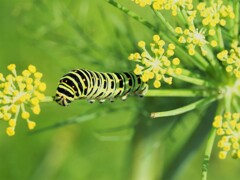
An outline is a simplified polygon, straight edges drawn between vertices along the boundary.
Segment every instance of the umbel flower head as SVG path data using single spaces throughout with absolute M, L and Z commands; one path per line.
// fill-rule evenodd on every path
M 217 135 L 221 137 L 219 141 L 218 142 L 218 147 L 221 149 L 219 153 L 219 158 L 221 159 L 225 159 L 228 153 L 231 152 L 231 156 L 234 158 L 240 158 L 240 113 L 232 113 L 228 112 L 223 115 L 224 116 L 220 115 L 215 116 L 213 124 L 213 126 L 218 130 L 216 131 Z
M 219 24 L 222 26 L 225 26 L 226 24 L 226 18 L 231 18 L 232 20 L 235 16 L 232 6 L 228 5 L 229 6 L 224 5 L 222 0 L 217 0 L 217 2 L 212 1 L 210 6 L 208 8 L 206 2 L 202 2 L 197 5 L 197 10 L 199 11 L 200 15 L 203 19 L 202 20 L 202 24 L 205 26 L 209 25 L 212 27 L 214 27 Z
M 151 79 L 155 79 L 153 84 L 155 88 L 159 88 L 161 85 L 161 81 L 163 81 L 168 84 L 172 84 L 172 76 L 170 76 L 174 74 L 178 75 L 182 73 L 182 69 L 177 66 L 180 64 L 180 59 L 176 57 L 174 57 L 174 53 L 175 45 L 171 43 L 167 45 L 166 45 L 165 41 L 161 39 L 159 35 L 154 35 L 153 37 L 153 41 L 150 45 L 151 52 L 148 51 L 145 46 L 145 42 L 141 40 L 138 44 L 138 45 L 143 51 L 141 54 L 137 52 L 135 53 L 130 54 L 129 59 L 140 63 L 140 66 L 138 63 L 136 66 L 134 73 L 138 75 L 142 75 L 142 79 L 145 83 L 146 82 Z
M 191 10 L 193 7 L 192 0 L 131 0 L 133 1 L 137 4 L 142 7 L 144 7 L 148 5 L 152 5 L 153 9 L 156 10 L 169 10 L 171 11 L 173 16 L 176 16 L 180 8 L 188 10 Z
M 238 45 L 237 41 L 232 44 L 232 48 L 228 51 L 229 50 L 224 50 L 217 54 L 218 59 L 222 61 L 225 65 L 226 69 L 225 67 L 226 72 L 231 73 L 229 74 L 233 74 L 237 77 L 235 78 L 240 78 L 240 47 Z
M 36 123 L 30 120 L 30 112 L 36 115 L 40 113 L 40 109 L 39 102 L 45 98 L 43 93 L 46 89 L 46 84 L 41 81 L 42 73 L 38 72 L 35 66 L 31 65 L 28 66 L 28 69 L 22 71 L 22 75 L 18 75 L 16 71 L 16 64 L 10 64 L 7 68 L 11 73 L 4 77 L 4 75 L 0 72 L 0 120 L 7 121 L 9 126 L 6 130 L 6 132 L 9 136 L 13 136 L 15 133 L 15 129 L 17 122 L 18 116 L 21 116 L 22 119 L 26 120 L 29 129 L 33 129 L 35 127 Z

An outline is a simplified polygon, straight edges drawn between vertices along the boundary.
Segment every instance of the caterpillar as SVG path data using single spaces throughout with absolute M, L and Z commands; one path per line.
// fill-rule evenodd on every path
M 114 101 L 115 98 L 119 97 L 123 100 L 125 100 L 129 94 L 137 95 L 141 97 L 145 95 L 148 89 L 148 85 L 147 82 L 143 82 L 140 75 L 137 75 L 132 72 L 113 73 L 107 72 L 98 72 L 82 69 L 75 69 L 64 75 L 60 80 L 56 91 L 55 100 L 59 105 L 63 106 L 67 106 L 75 100 L 80 99 L 85 99 L 92 103 L 96 100 L 102 103 L 106 100 Z

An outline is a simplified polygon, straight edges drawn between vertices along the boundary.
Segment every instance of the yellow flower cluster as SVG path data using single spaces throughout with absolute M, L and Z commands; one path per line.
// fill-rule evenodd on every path
M 145 42 L 141 40 L 138 44 L 138 45 L 143 51 L 141 54 L 137 52 L 135 53 L 130 54 L 129 59 L 137 62 L 141 63 L 141 65 L 137 64 L 134 73 L 138 75 L 142 75 L 142 79 L 145 83 L 146 82 L 151 79 L 155 79 L 154 83 L 153 84 L 155 88 L 159 88 L 161 85 L 161 81 L 163 81 L 169 84 L 172 84 L 172 79 L 171 75 L 175 74 L 177 75 L 181 74 L 182 70 L 182 69 L 177 66 L 181 63 L 180 62 L 179 58 L 174 57 L 174 52 L 175 46 L 174 44 L 170 44 L 166 45 L 164 40 L 160 39 L 160 35 L 154 35 L 153 38 L 153 43 L 150 43 L 151 51 L 151 52 L 148 51 L 145 46 Z
M 218 2 L 213 2 L 210 7 L 206 7 L 206 3 L 204 2 L 202 2 L 197 5 L 197 9 L 199 12 L 201 17 L 203 17 L 202 23 L 204 26 L 208 26 L 209 25 L 213 27 L 214 27 L 219 24 L 222 26 L 225 26 L 226 24 L 226 20 L 224 20 L 228 17 L 232 19 L 235 17 L 232 6 L 228 5 L 228 6 L 223 5 L 223 1 L 221 0 L 216 1 Z
M 226 63 L 226 72 L 231 73 L 232 73 L 238 78 L 240 78 L 240 48 L 238 45 L 237 47 L 237 42 L 232 44 L 232 49 L 229 50 L 231 51 L 225 50 L 224 50 L 217 54 L 217 58 L 225 63 Z
M 7 68 L 11 73 L 5 77 L 0 72 L 0 119 L 8 121 L 9 126 L 6 130 L 6 132 L 9 136 L 13 136 L 15 133 L 15 128 L 17 123 L 17 119 L 20 113 L 22 119 L 27 120 L 28 128 L 33 129 L 36 124 L 30 120 L 30 114 L 28 108 L 35 114 L 40 114 L 40 109 L 39 102 L 45 98 L 43 93 L 46 89 L 46 84 L 41 81 L 42 73 L 38 72 L 35 66 L 31 65 L 28 66 L 28 69 L 22 71 L 22 75 L 18 75 L 16 71 L 16 64 L 10 64 Z
M 175 16 L 178 14 L 179 7 L 180 8 L 182 8 L 187 10 L 191 10 L 193 7 L 192 0 L 154 0 L 152 5 L 154 10 L 170 10 L 172 11 L 172 15 Z
M 194 55 L 196 53 L 195 49 L 197 45 L 200 49 L 203 55 L 205 56 L 207 52 L 204 48 L 205 45 L 209 43 L 208 42 L 205 38 L 205 31 L 202 29 L 198 30 L 194 25 L 190 25 L 188 29 L 184 29 L 184 31 L 181 27 L 177 27 L 176 26 L 175 31 L 179 36 L 178 41 L 180 43 L 187 44 L 188 52 L 190 55 Z
M 177 15 L 179 8 L 182 8 L 187 10 L 191 10 L 193 7 L 192 0 L 131 0 L 133 1 L 140 6 L 143 7 L 147 6 L 152 5 L 153 9 L 156 10 L 170 10 L 172 11 L 172 15 L 175 16 Z
M 144 7 L 148 5 L 151 5 L 153 0 L 131 0 L 133 1 L 141 7 Z
M 221 136 L 221 138 L 218 143 L 218 147 L 221 149 L 219 153 L 219 158 L 221 159 L 225 159 L 228 153 L 231 152 L 231 156 L 234 158 L 240 158 L 240 113 L 232 113 L 228 112 L 223 115 L 224 116 L 220 115 L 215 116 L 213 124 L 213 128 L 214 127 L 217 129 L 216 134 L 219 136 Z

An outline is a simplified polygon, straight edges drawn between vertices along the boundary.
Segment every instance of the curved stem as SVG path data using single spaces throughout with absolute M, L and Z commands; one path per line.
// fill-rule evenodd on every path
M 186 112 L 190 111 L 197 108 L 197 107 L 201 106 L 205 106 L 205 105 L 210 103 L 216 99 L 214 98 L 203 98 L 205 99 L 201 99 L 195 102 L 188 105 L 184 106 L 183 107 L 172 110 L 159 112 L 155 112 L 151 113 L 151 118 L 165 117 L 169 116 L 173 116 L 185 113 Z
M 196 77 L 192 77 L 185 75 L 182 74 L 178 75 L 173 75 L 175 74 L 171 75 L 172 76 L 183 81 L 193 84 L 200 86 L 206 85 L 207 83 L 207 82 L 201 79 L 195 78 Z
M 238 0 L 234 6 L 234 11 L 235 15 L 234 22 L 234 30 L 233 28 L 234 37 L 239 40 L 240 40 L 240 39 L 237 38 L 240 38 L 239 35 L 239 28 L 240 14 L 239 10 L 240 6 L 240 2 Z
M 150 29 L 154 31 L 154 32 L 158 32 L 157 28 L 153 25 L 143 18 L 139 16 L 135 13 L 131 11 L 125 7 L 123 6 L 119 3 L 114 0 L 106 0 L 108 3 L 114 6 L 125 13 L 129 16 L 141 23 L 148 27 Z
M 212 127 L 212 128 L 209 135 L 207 143 L 207 146 L 205 152 L 202 168 L 202 180 L 207 180 L 207 174 L 208 168 L 210 157 L 212 150 L 212 149 L 214 142 L 216 134 L 216 129 Z
M 224 43 L 222 35 L 222 27 L 221 29 L 218 25 L 217 30 L 217 35 L 218 45 L 220 49 L 224 49 Z
M 42 102 L 50 102 L 54 101 L 54 96 L 47 96 L 42 100 L 40 101 Z
M 203 163 L 202 166 L 202 180 L 207 180 L 207 175 L 208 167 L 211 155 L 212 149 L 214 142 L 216 134 L 216 129 L 212 127 L 211 132 L 210 130 L 209 136 L 207 141 L 207 145 L 205 150 Z M 216 112 L 216 115 L 222 114 L 224 107 L 224 102 L 221 101 Z
M 168 29 L 173 35 L 176 35 L 176 33 L 174 29 L 171 25 L 172 24 L 169 24 L 163 16 L 161 12 L 154 10 L 153 10 L 159 19 L 160 19 L 161 23 L 163 23 L 163 27 L 164 27 L 168 28 L 166 30 Z
M 204 92 L 202 90 L 188 89 L 159 89 L 161 90 L 157 89 L 153 90 L 154 89 L 150 89 L 145 96 L 148 97 L 201 97 L 205 96 Z

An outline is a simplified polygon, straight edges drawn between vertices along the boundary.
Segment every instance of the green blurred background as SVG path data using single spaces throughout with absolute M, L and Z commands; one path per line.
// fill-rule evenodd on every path
M 29 179 L 33 180 L 54 179 L 102 180 L 149 179 L 200 179 L 206 136 L 210 126 L 203 126 L 198 130 L 201 118 L 211 118 L 212 108 L 204 115 L 205 110 L 201 110 L 177 117 L 154 120 L 149 118 L 150 112 L 175 108 L 191 100 L 185 99 L 148 98 L 142 99 L 131 97 L 125 102 L 118 100 L 113 103 L 107 102 L 103 104 L 96 103 L 90 104 L 85 101 L 75 102 L 67 108 L 61 107 L 54 102 L 42 104 L 42 113 L 38 116 L 32 116 L 32 120 L 37 122 L 36 130 L 51 126 L 60 122 L 65 122 L 71 124 L 29 135 L 25 122 L 19 118 L 15 137 L 9 137 L 5 134 L 6 122 L 0 120 L 0 180 L 22 180 Z M 18 1 L 10 0 L 1 0 L 0 7 L 0 72 L 7 74 L 6 66 L 11 63 L 15 63 L 19 73 L 30 64 L 35 65 L 44 76 L 43 80 L 48 85 L 46 95 L 54 95 L 59 78 L 70 70 L 76 68 L 84 68 L 99 71 L 110 71 L 114 72 L 129 71 L 134 68 L 134 63 L 128 62 L 127 58 L 129 54 L 137 50 L 136 44 L 140 40 L 151 41 L 152 32 L 148 29 L 104 1 L 90 0 L 92 1 L 74 0 L 61 1 L 27 0 Z M 222 161 L 217 158 L 217 150 L 215 146 L 209 170 L 209 179 L 238 179 L 239 171 L 239 161 L 230 159 Z M 139 8 L 130 1 L 119 1 L 132 10 L 143 16 L 154 24 L 158 24 L 151 11 Z M 82 118 L 84 122 L 78 123 L 70 123 L 78 120 Z

